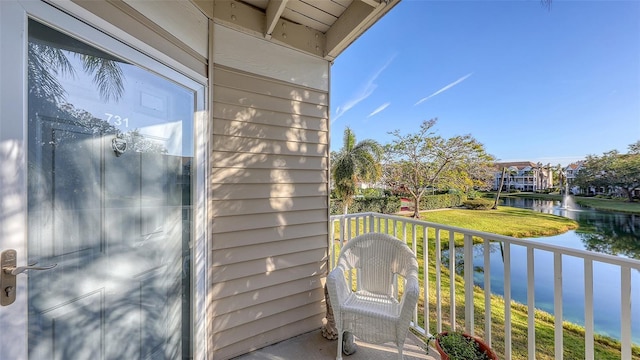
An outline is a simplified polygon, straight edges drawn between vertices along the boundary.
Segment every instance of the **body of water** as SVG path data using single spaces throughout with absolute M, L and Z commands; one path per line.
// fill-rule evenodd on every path
M 564 209 L 560 202 L 542 200 L 515 198 L 505 198 L 502 205 L 535 210 L 567 217 L 575 220 L 580 224 L 579 228 L 557 236 L 534 238 L 529 240 L 561 246 L 592 251 L 640 260 L 640 216 L 636 215 L 599 211 L 570 204 L 570 209 Z M 620 272 L 618 268 L 610 265 L 594 262 L 594 326 L 597 333 L 620 339 Z M 584 322 L 584 262 L 580 259 L 569 256 L 563 256 L 563 319 L 583 326 Z M 550 313 L 554 314 L 553 297 L 554 277 L 553 254 L 538 250 L 534 252 L 535 266 L 535 307 Z M 527 298 L 526 247 L 518 246 L 511 246 L 511 276 L 512 300 L 526 304 Z M 502 252 L 498 243 L 493 243 L 491 249 L 491 292 L 502 295 L 504 287 L 504 274 Z M 632 269 L 632 341 L 640 345 L 640 272 Z M 483 246 L 478 244 L 474 250 L 474 266 L 481 269 L 483 265 Z M 476 284 L 483 286 L 484 278 L 482 271 L 478 271 L 475 275 Z

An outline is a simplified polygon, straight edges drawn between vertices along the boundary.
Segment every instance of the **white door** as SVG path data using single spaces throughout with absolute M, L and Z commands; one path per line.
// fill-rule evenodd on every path
M 0 307 L 0 359 L 176 359 L 192 357 L 192 266 L 194 174 L 194 120 L 201 96 L 201 87 L 98 32 L 43 4 L 25 10 L 22 3 L 2 1 L 0 13 L 2 95 L 0 112 L 0 250 L 10 259 L 16 253 L 16 266 L 55 267 L 45 270 L 29 269 L 10 278 L 9 271 L 3 271 L 4 288 L 0 292 L 4 305 Z M 139 65 L 139 60 L 154 67 L 152 71 Z

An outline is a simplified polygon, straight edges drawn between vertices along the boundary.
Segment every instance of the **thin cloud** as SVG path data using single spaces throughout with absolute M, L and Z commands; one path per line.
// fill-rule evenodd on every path
M 369 118 L 379 113 L 385 109 L 390 105 L 390 102 L 387 102 L 377 108 L 371 113 L 366 117 Z
M 427 100 L 447 90 L 462 82 L 472 75 L 474 73 L 470 73 L 466 75 L 447 85 L 428 96 L 419 100 L 419 101 L 414 104 L 414 106 L 418 105 Z
M 378 86 L 375 82 L 382 73 L 391 63 L 395 58 L 395 54 L 379 69 L 375 72 L 355 95 L 349 100 L 342 105 L 336 108 L 336 114 L 332 121 L 333 122 L 337 120 L 345 113 L 362 101 L 369 97 L 376 89 Z

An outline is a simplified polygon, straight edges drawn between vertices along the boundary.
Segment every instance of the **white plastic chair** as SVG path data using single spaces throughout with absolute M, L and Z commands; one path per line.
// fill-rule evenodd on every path
M 406 244 L 392 236 L 380 233 L 366 233 L 350 240 L 342 249 L 335 269 L 330 272 L 327 278 L 327 287 L 338 333 L 338 341 L 337 360 L 342 360 L 342 348 L 343 332 L 347 331 L 366 342 L 379 344 L 393 342 L 397 345 L 399 360 L 403 359 L 403 347 L 412 317 L 419 297 L 418 264 L 415 256 Z M 397 299 L 395 295 L 398 291 L 395 284 L 403 282 L 401 278 L 405 280 L 401 298 Z M 352 286 L 347 282 L 350 272 L 357 282 L 357 290 L 352 292 Z

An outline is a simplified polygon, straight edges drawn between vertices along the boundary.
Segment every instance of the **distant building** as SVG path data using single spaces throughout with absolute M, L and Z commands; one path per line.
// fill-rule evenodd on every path
M 564 170 L 568 184 L 569 191 L 573 194 L 581 194 L 587 192 L 578 186 L 573 184 L 578 172 L 582 169 L 584 165 L 584 161 L 577 161 L 579 162 L 572 163 L 566 166 Z
M 553 187 L 553 173 L 551 167 L 527 161 L 522 161 L 518 162 L 500 162 L 495 164 L 496 169 L 494 179 L 493 190 L 498 190 L 502 181 L 502 191 L 517 190 L 531 192 L 548 189 Z M 505 173 L 504 182 L 502 179 L 503 169 L 506 169 Z

